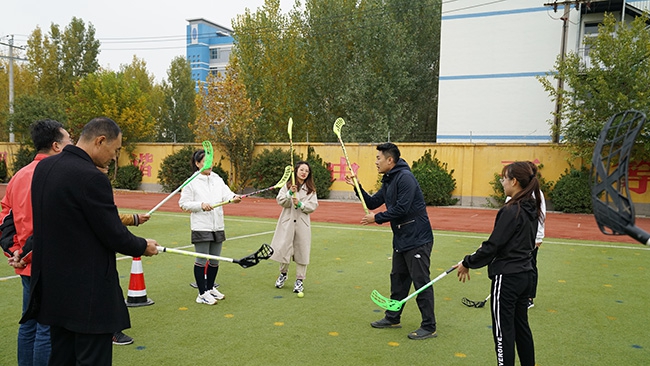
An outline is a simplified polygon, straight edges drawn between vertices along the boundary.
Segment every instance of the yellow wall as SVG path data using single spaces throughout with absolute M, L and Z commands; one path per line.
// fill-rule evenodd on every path
M 543 165 L 541 172 L 546 180 L 555 181 L 569 166 L 569 155 L 564 151 L 556 148 L 551 144 L 466 144 L 446 143 L 442 144 L 400 143 L 399 145 L 403 157 L 410 165 L 430 149 L 441 162 L 448 164 L 448 169 L 453 169 L 458 188 L 452 194 L 462 200 L 459 204 L 466 206 L 484 206 L 486 197 L 493 193 L 489 183 L 493 178 L 494 173 L 499 173 L 504 165 L 517 160 L 529 160 Z M 143 190 L 158 190 L 157 175 L 161 163 L 165 157 L 189 145 L 199 148 L 200 144 L 142 143 L 135 146 L 134 154 L 143 164 Z M 335 181 L 332 186 L 332 198 L 349 198 L 354 197 L 351 188 L 343 182 L 342 177 L 348 171 L 340 144 L 336 143 L 295 143 L 294 148 L 299 155 L 306 157 L 308 146 L 312 146 L 324 161 L 333 163 Z M 357 173 L 361 183 L 367 191 L 374 191 L 378 177 L 375 165 L 376 144 L 358 144 L 348 143 L 346 147 L 350 161 Z M 635 184 L 636 190 L 644 193 L 632 193 L 632 200 L 636 203 L 650 203 L 650 194 L 646 192 L 650 171 L 639 172 Z M 6 157 L 13 162 L 13 155 L 18 149 L 18 144 L 0 143 L 0 157 Z M 231 166 L 223 151 L 218 144 L 214 144 L 216 165 L 220 160 L 224 169 L 230 172 Z M 271 150 L 275 148 L 289 149 L 289 143 L 256 144 L 255 154 L 259 154 L 265 149 Z M 129 164 L 129 158 L 124 151 L 119 160 L 119 166 Z M 574 166 L 580 166 L 580 161 L 573 161 Z

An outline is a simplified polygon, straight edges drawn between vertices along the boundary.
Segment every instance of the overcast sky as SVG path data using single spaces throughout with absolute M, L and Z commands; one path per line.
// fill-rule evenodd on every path
M 232 29 L 231 20 L 239 14 L 244 14 L 246 7 L 253 12 L 263 5 L 264 0 L 219 0 L 205 1 L 201 0 L 187 1 L 155 0 L 116 0 L 99 2 L 84 0 L 36 0 L 32 1 L 5 1 L 0 6 L 0 43 L 8 43 L 8 35 L 14 35 L 14 45 L 25 46 L 29 35 L 38 25 L 46 33 L 52 23 L 58 24 L 62 30 L 68 25 L 73 17 L 81 18 L 86 24 L 92 23 L 96 31 L 95 37 L 102 43 L 99 58 L 101 66 L 118 71 L 120 64 L 130 64 L 134 55 L 146 61 L 149 72 L 153 74 L 159 83 L 165 76 L 172 59 L 177 56 L 185 56 L 185 36 L 187 19 L 202 18 Z M 293 6 L 294 0 L 281 0 L 281 11 L 286 14 Z M 8 47 L 0 44 L 0 54 L 8 55 Z

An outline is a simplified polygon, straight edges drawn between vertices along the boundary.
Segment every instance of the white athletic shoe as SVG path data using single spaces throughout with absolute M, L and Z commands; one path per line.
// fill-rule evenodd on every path
M 209 293 L 214 299 L 219 300 L 223 300 L 225 297 L 226 296 L 219 291 L 218 291 L 216 287 L 213 287 L 209 292 Z
M 275 287 L 277 288 L 281 288 L 283 287 L 285 282 L 287 279 L 287 275 L 281 273 L 275 283 Z
M 209 293 L 211 292 L 204 292 L 204 293 L 197 296 L 196 301 L 196 302 L 200 304 L 213 305 L 217 304 L 217 300 Z
M 298 278 L 295 282 L 294 288 L 293 292 L 296 293 L 300 293 L 304 291 L 303 282 L 303 280 L 299 279 Z

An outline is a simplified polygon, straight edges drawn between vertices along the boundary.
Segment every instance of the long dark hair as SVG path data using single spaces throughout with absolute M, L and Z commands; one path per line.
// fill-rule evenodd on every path
M 513 205 L 525 200 L 535 200 L 537 210 L 538 218 L 540 222 L 544 220 L 543 214 L 541 210 L 541 197 L 540 184 L 537 175 L 537 166 L 533 163 L 529 161 L 517 161 L 505 166 L 502 170 L 502 177 L 507 178 L 516 178 L 522 189 L 509 200 L 506 205 Z
M 316 191 L 316 187 L 313 178 L 313 172 L 311 167 L 308 162 L 304 161 L 299 161 L 295 164 L 294 168 L 294 172 L 293 172 L 295 180 L 297 181 L 298 179 L 297 175 L 298 169 L 301 165 L 306 165 L 309 169 L 309 173 L 305 180 L 304 180 L 303 184 L 307 189 L 307 193 L 309 194 Z M 291 181 L 290 180 L 287 184 L 287 188 L 291 186 Z M 301 188 L 300 186 L 299 189 Z

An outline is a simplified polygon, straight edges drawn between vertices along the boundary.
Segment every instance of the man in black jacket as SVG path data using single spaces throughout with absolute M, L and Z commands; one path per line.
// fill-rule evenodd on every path
M 393 232 L 393 247 L 392 268 L 390 276 L 391 282 L 391 299 L 400 300 L 407 297 L 412 283 L 417 290 L 430 282 L 430 256 L 434 240 L 424 198 L 420 187 L 406 162 L 400 158 L 400 152 L 397 146 L 391 143 L 377 145 L 376 165 L 379 173 L 383 174 L 382 185 L 379 191 L 371 196 L 362 189 L 363 198 L 368 208 L 372 210 L 386 204 L 386 211 L 377 213 L 370 212 L 360 220 L 363 225 L 374 223 L 381 224 L 389 221 Z M 408 334 L 409 339 L 424 339 L 436 337 L 436 322 L 434 312 L 434 296 L 433 287 L 431 286 L 419 294 L 416 299 L 422 316 L 420 328 Z M 401 328 L 400 320 L 403 307 L 398 311 L 386 311 L 383 319 L 370 323 L 373 328 Z M 346 183 L 353 185 L 352 177 L 346 175 Z
M 103 168 L 116 158 L 121 146 L 122 133 L 116 123 L 107 117 L 94 118 L 84 127 L 76 146 L 67 145 L 60 154 L 42 160 L 36 167 L 32 181 L 33 220 L 34 224 L 31 293 L 29 304 L 21 323 L 31 318 L 50 326 L 52 349 L 50 359 L 50 365 L 112 365 L 112 333 L 131 327 L 116 267 L 116 252 L 135 257 L 156 255 L 156 240 L 135 237 L 120 221 L 109 180 L 97 167 Z

